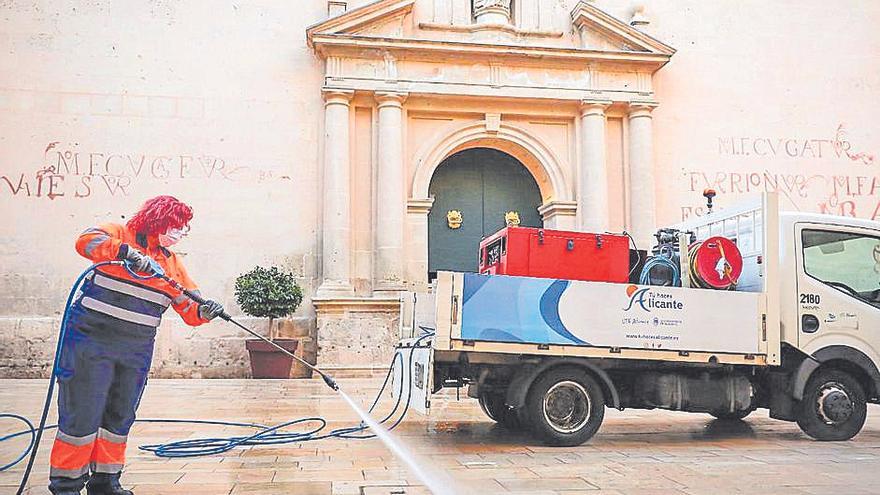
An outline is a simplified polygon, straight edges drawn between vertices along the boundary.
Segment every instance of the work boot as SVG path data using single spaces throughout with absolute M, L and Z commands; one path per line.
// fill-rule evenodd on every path
M 70 478 L 54 476 L 50 478 L 49 491 L 54 495 L 80 495 L 82 489 L 85 485 L 89 475 L 86 474 L 77 478 Z
M 135 495 L 132 491 L 122 488 L 119 480 L 121 473 L 115 473 L 111 474 L 105 473 L 93 473 L 86 486 L 87 494 L 90 495 Z

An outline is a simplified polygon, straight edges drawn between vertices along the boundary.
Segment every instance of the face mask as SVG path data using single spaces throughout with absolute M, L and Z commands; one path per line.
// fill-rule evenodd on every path
M 165 233 L 158 236 L 158 241 L 160 246 L 165 247 L 170 247 L 178 242 L 186 235 L 186 231 L 178 228 L 170 229 Z

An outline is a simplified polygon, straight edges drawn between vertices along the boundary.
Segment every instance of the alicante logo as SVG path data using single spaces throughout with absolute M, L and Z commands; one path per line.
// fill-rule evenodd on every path
M 639 288 L 635 285 L 629 285 L 626 289 L 626 295 L 630 298 L 627 306 L 623 311 L 629 311 L 637 303 L 643 310 L 650 313 L 652 309 L 668 309 L 679 310 L 683 309 L 683 303 L 675 299 L 672 294 L 652 292 L 650 288 Z

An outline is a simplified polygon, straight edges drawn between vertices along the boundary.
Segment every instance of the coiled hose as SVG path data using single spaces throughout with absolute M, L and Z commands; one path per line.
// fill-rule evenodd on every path
M 639 285 L 663 285 L 681 287 L 681 273 L 674 246 L 667 244 L 662 244 L 658 249 L 656 254 L 647 259 L 640 274 L 639 281 Z M 652 276 L 652 271 L 658 268 L 664 268 L 670 271 L 669 283 L 658 284 Z
M 182 440 L 162 444 L 140 445 L 139 449 L 166 458 L 192 457 L 219 454 L 240 446 L 275 445 L 321 440 L 334 437 L 349 439 L 374 439 L 374 434 L 362 434 L 369 427 L 362 423 L 355 426 L 340 428 L 322 434 L 328 423 L 326 419 L 319 417 L 305 417 L 270 426 L 254 423 L 192 419 L 136 419 L 137 423 L 167 423 L 212 425 L 251 428 L 258 431 L 250 435 Z M 28 418 L 14 413 L 0 413 L 0 419 L 7 418 L 24 423 L 26 429 L 0 437 L 0 443 L 30 434 L 30 440 L 27 446 L 16 459 L 0 467 L 0 472 L 11 469 L 30 454 L 18 491 L 19 495 L 23 492 L 31 472 L 43 431 L 57 428 L 57 424 L 46 425 L 69 317 L 69 312 L 76 294 L 84 279 L 101 265 L 122 264 L 121 260 L 95 263 L 80 274 L 73 285 L 69 294 L 62 319 L 49 383 L 39 424 L 36 428 Z M 412 387 L 408 386 L 406 402 L 397 417 L 403 395 L 404 380 L 402 380 L 393 409 L 379 422 L 383 425 L 391 420 L 387 430 L 393 430 L 402 422 L 407 413 L 412 394 Z M 396 365 L 403 367 L 403 355 L 396 351 L 382 385 L 368 411 L 373 412 L 384 392 Z M 423 341 L 435 335 L 430 333 L 420 337 L 413 342 L 409 355 L 408 368 L 412 369 L 414 350 Z M 311 429 L 299 432 L 282 432 L 286 428 L 309 423 L 316 424 Z M 136 278 L 145 278 L 135 274 L 130 271 Z M 406 372 L 400 375 L 406 377 Z

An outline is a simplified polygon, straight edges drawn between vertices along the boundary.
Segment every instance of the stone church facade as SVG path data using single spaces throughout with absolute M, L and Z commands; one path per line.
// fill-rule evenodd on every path
M 834 9 L 820 0 L 797 3 L 613 0 L 315 0 L 247 2 L 122 2 L 117 0 L 0 2 L 0 257 L 0 377 L 45 375 L 69 283 L 87 264 L 72 251 L 73 238 L 84 229 L 99 222 L 123 222 L 147 197 L 170 193 L 194 205 L 191 235 L 177 248 L 203 293 L 217 299 L 249 325 L 264 330 L 267 322 L 241 315 L 233 294 L 234 277 L 258 265 L 275 265 L 295 274 L 306 295 L 303 306 L 279 328 L 281 336 L 302 338 L 324 367 L 360 372 L 386 366 L 396 334 L 400 291 L 426 290 L 438 270 L 474 270 L 478 240 L 511 221 L 548 228 L 631 233 L 640 247 L 648 246 L 654 227 L 704 213 L 702 189 L 716 188 L 719 208 L 759 191 L 778 191 L 786 208 L 880 219 L 880 191 L 875 154 L 880 148 L 877 99 L 880 4 L 868 1 Z M 213 324 L 190 330 L 169 312 L 158 334 L 153 373 L 157 376 L 234 377 L 249 373 L 242 335 L 229 325 Z
M 658 104 L 651 80 L 675 53 L 675 49 L 586 2 L 577 3 L 569 13 L 569 29 L 518 24 L 510 1 L 454 2 L 417 2 L 413 0 L 384 0 L 348 11 L 308 28 L 308 44 L 324 62 L 323 216 L 322 281 L 315 298 L 319 341 L 326 350 L 365 313 L 379 314 L 379 320 L 394 321 L 400 291 L 412 288 L 426 291 L 429 278 L 429 217 L 445 218 L 448 211 L 435 211 L 430 186 L 435 173 L 448 157 L 476 148 L 500 150 L 520 162 L 537 183 L 541 201 L 536 207 L 543 227 L 592 231 L 629 230 L 647 242 L 655 223 L 652 111 Z M 380 334 L 367 347 L 387 349 L 388 334 Z M 351 177 L 375 178 L 375 189 L 365 187 L 371 183 Z M 475 259 L 477 251 L 457 254 Z M 474 221 L 466 213 L 463 222 Z M 364 249 L 371 255 L 357 256 Z

